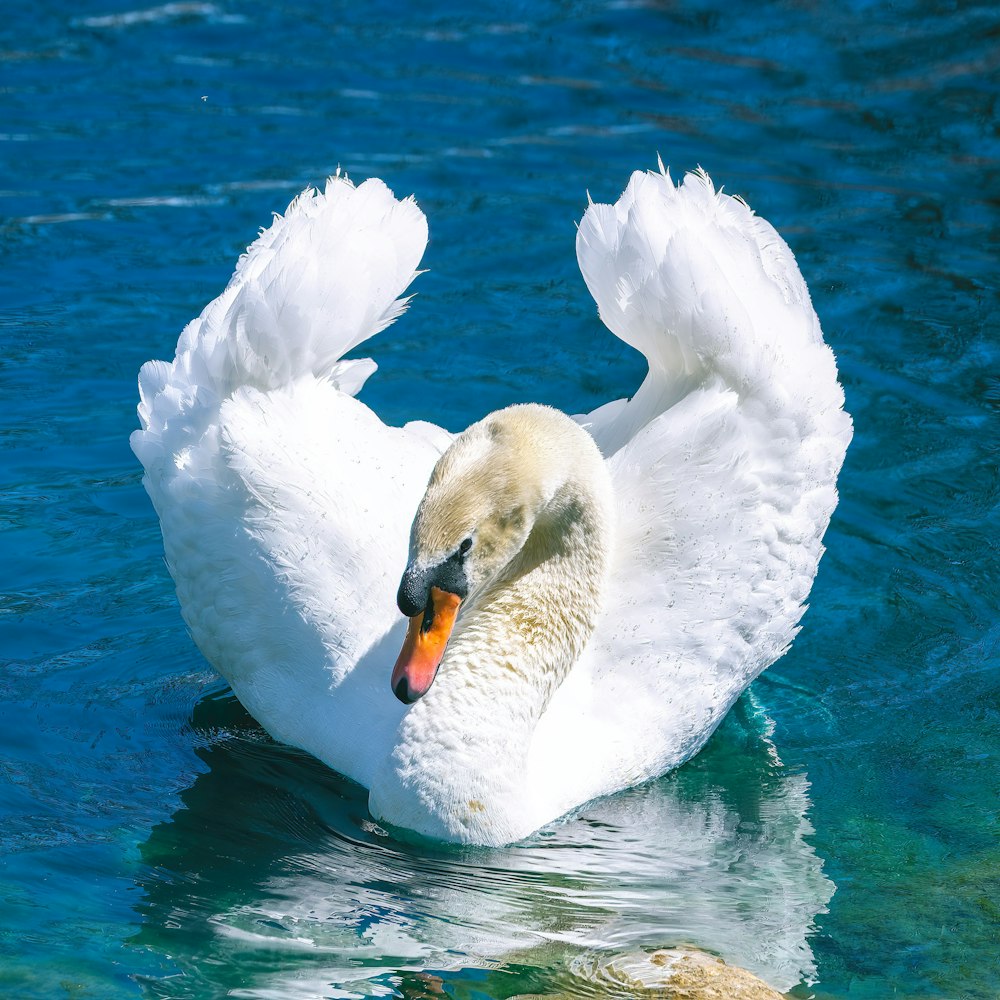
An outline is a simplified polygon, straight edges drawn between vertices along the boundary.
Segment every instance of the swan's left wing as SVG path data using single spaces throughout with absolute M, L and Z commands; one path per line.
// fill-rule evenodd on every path
M 576 757 L 568 781 L 579 784 L 577 801 L 633 785 L 677 766 L 697 752 L 751 680 L 785 651 L 794 636 L 822 548 L 818 533 L 797 522 L 811 508 L 831 510 L 835 494 L 829 486 L 793 504 L 783 497 L 781 476 L 770 475 L 778 466 L 761 455 L 748 463 L 755 447 L 736 394 L 715 382 L 694 392 L 657 417 L 607 460 L 617 499 L 618 521 L 613 560 L 604 601 L 605 611 L 581 660 L 555 695 L 535 739 L 550 743 L 549 758 Z M 790 537 L 789 528 L 812 538 Z
M 851 432 L 832 354 L 826 345 L 791 251 L 774 229 L 740 201 L 716 192 L 704 174 L 690 174 L 679 188 L 663 173 L 636 174 L 616 206 L 591 206 L 579 228 L 578 252 L 583 273 L 608 327 L 647 356 L 651 370 L 636 396 L 579 418 L 605 451 L 618 503 L 618 535 L 602 619 L 583 658 L 553 700 L 539 737 L 555 747 L 558 735 L 573 734 L 572 717 L 587 719 L 584 734 L 568 739 L 580 759 L 582 797 L 596 795 L 666 771 L 696 753 L 749 682 L 786 650 L 793 638 L 823 549 L 821 540 L 837 500 L 836 479 Z

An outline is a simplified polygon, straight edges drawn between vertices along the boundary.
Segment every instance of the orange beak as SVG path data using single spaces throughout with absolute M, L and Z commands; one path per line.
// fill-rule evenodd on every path
M 454 625 L 461 598 L 454 594 L 436 587 L 430 587 L 432 617 L 428 620 L 427 611 L 422 612 L 410 618 L 406 636 L 392 673 L 391 682 L 392 689 L 399 700 L 409 705 L 424 695 L 432 684 Z

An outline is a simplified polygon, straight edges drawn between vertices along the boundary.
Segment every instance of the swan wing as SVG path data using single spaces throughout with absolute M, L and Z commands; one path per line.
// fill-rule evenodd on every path
M 357 187 L 337 176 L 321 191 L 306 191 L 247 249 L 225 291 L 182 333 L 173 363 L 150 362 L 140 372 L 140 428 L 130 442 L 145 468 L 144 483 L 160 516 L 165 552 L 186 622 L 203 655 L 225 676 L 244 705 L 277 738 L 308 750 L 358 781 L 365 780 L 378 746 L 387 747 L 399 717 L 388 681 L 399 620 L 393 597 L 406 558 L 407 530 L 431 468 L 450 435 L 429 425 L 388 428 L 354 395 L 376 367 L 370 359 L 341 360 L 344 353 L 390 324 L 407 305 L 400 296 L 415 275 L 427 238 L 426 220 L 412 199 L 397 200 L 381 181 L 370 180 Z
M 362 402 L 313 380 L 262 395 L 258 390 L 241 390 L 222 407 L 223 453 L 242 494 L 240 557 L 244 572 L 230 583 L 228 600 L 241 599 L 248 634 L 236 656 L 230 640 L 220 655 L 228 679 L 243 703 L 277 738 L 308 750 L 350 778 L 367 785 L 375 764 L 389 747 L 404 707 L 390 693 L 390 671 L 403 639 L 404 623 L 394 599 L 407 558 L 408 528 L 441 448 L 413 429 L 388 427 Z
M 618 503 L 617 534 L 603 617 L 580 663 L 556 695 L 540 729 L 539 744 L 572 748 L 580 798 L 591 797 L 676 767 L 700 748 L 744 688 L 786 649 L 794 637 L 823 548 L 821 540 L 837 501 L 836 480 L 852 432 L 835 366 L 792 253 L 776 231 L 738 199 L 717 193 L 704 173 L 689 174 L 678 188 L 662 168 L 659 173 L 635 173 L 617 205 L 591 205 L 579 228 L 577 246 L 581 269 L 607 327 L 646 356 L 650 372 L 635 396 L 577 418 L 592 433 L 606 455 Z M 587 736 L 567 738 L 573 717 L 590 719 Z

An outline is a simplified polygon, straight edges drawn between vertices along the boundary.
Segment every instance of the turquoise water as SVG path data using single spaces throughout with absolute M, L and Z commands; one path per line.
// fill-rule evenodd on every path
M 0 322 L 0 519 L 4 568 L 0 613 L 0 996 L 13 997 L 296 998 L 361 995 L 492 997 L 556 990 L 587 993 L 585 970 L 602 956 L 635 948 L 692 942 L 756 971 L 797 998 L 994 998 L 1000 993 L 997 453 L 1000 10 L 989 4 L 873 3 L 743 5 L 543 2 L 489 6 L 204 3 L 60 2 L 9 7 L 0 26 Z M 774 223 L 793 246 L 839 364 L 856 430 L 812 603 L 794 649 L 762 677 L 698 758 L 665 779 L 594 805 L 518 847 L 491 851 L 418 848 L 394 842 L 368 821 L 363 792 L 304 756 L 268 739 L 199 657 L 180 621 L 155 521 L 129 448 L 140 363 L 171 356 L 180 327 L 223 287 L 239 252 L 295 192 L 342 166 L 356 179 L 381 175 L 399 195 L 414 192 L 430 219 L 431 239 L 412 311 L 370 348 L 382 367 L 362 396 L 391 422 L 431 415 L 453 430 L 510 401 L 537 399 L 576 413 L 635 390 L 641 361 L 602 328 L 574 264 L 574 226 L 587 201 L 615 199 L 633 168 L 653 166 L 658 151 L 677 173 L 700 164 Z

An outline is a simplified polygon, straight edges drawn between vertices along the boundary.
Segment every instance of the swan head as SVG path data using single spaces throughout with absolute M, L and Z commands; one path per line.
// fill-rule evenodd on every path
M 533 404 L 513 406 L 491 414 L 459 435 L 437 462 L 411 527 L 409 562 L 403 574 L 397 597 L 398 608 L 411 620 L 406 639 L 392 675 L 392 688 L 400 700 L 410 704 L 426 693 L 434 679 L 462 604 L 464 616 L 561 545 L 560 517 L 572 503 L 559 497 L 572 473 L 597 465 L 601 486 L 606 478 L 601 457 L 589 435 L 559 411 Z

